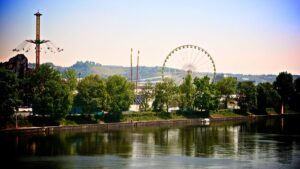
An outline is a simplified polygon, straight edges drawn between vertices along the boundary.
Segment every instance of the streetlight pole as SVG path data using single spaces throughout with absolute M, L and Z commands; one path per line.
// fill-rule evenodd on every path
M 17 116 L 17 112 L 16 110 L 15 117 L 15 128 L 18 128 L 18 121 Z

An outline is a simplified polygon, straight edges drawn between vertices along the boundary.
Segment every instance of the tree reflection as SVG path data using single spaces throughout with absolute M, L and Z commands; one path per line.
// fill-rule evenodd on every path
M 228 158 L 236 160 L 259 160 L 263 159 L 267 162 L 272 162 L 276 161 L 281 164 L 288 164 L 296 160 L 295 153 L 299 152 L 299 132 L 295 126 L 299 126 L 299 119 L 289 118 L 284 118 L 284 126 L 281 125 L 282 119 L 266 119 L 253 122 L 232 123 L 224 124 L 212 124 L 209 126 L 192 126 L 170 127 L 158 127 L 138 128 L 109 131 L 83 132 L 63 132 L 59 134 L 49 135 L 13 136 L 9 135 L 5 136 L 2 135 L 0 141 L 0 154 L 3 159 L 17 160 L 22 157 L 31 157 L 42 156 L 46 157 L 77 156 L 107 156 L 105 155 L 117 156 L 126 159 L 153 158 L 163 156 L 186 156 L 210 158 Z M 53 167 L 59 164 L 53 163 Z

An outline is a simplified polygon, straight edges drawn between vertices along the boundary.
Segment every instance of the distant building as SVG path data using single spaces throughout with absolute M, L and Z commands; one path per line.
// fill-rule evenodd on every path
M 238 78 L 232 75 L 233 74 L 227 74 L 221 73 L 216 75 L 215 80 L 216 82 L 228 77 L 231 77 L 237 80 L 238 82 Z
M 32 115 L 32 108 L 30 107 L 19 107 L 17 112 L 16 112 L 18 116 L 26 117 Z
M 231 109 L 240 109 L 239 105 L 238 104 L 238 96 L 236 94 L 232 94 L 231 96 L 230 94 L 228 101 L 227 99 L 227 103 L 224 103 L 225 99 L 226 101 L 226 97 L 225 95 L 221 96 L 219 105 L 219 108 L 224 109 L 226 108 Z

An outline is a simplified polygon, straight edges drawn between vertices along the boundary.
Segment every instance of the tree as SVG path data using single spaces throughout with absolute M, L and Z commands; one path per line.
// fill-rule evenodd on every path
M 265 83 L 259 83 L 257 86 L 257 107 L 259 112 L 262 113 L 266 113 L 266 108 L 275 108 L 278 104 L 280 100 L 280 96 L 276 90 L 274 89 L 273 85 L 267 82 Z
M 208 112 L 211 110 L 213 111 L 217 109 L 218 108 L 219 100 L 219 94 L 214 85 L 209 82 L 210 81 L 209 77 L 206 76 L 202 78 L 197 77 L 194 79 L 194 83 L 196 87 L 196 91 L 194 104 L 196 108 L 197 108 L 202 112 Z
M 156 84 L 154 90 L 154 100 L 152 106 L 154 111 L 159 112 L 161 112 L 165 110 L 166 97 L 165 98 L 166 93 L 164 84 L 161 82 L 157 83 Z
M 293 78 L 291 74 L 286 72 L 281 72 L 276 78 L 276 79 L 273 85 L 281 97 L 281 113 L 284 113 L 286 108 L 285 108 L 288 103 L 290 100 L 290 98 L 294 90 L 293 83 Z
M 238 100 L 238 104 L 243 112 L 247 112 L 256 109 L 257 104 L 256 95 L 256 87 L 252 81 L 242 81 L 244 82 L 239 82 L 237 88 Z
M 72 100 L 72 95 L 71 91 L 67 85 L 62 81 L 61 75 L 58 71 L 53 69 L 51 66 L 43 64 L 37 71 L 33 73 L 30 80 L 33 85 L 33 104 L 32 106 L 34 114 L 38 114 L 44 117 L 48 116 L 52 118 L 52 120 L 58 121 L 65 117 L 66 114 L 71 110 Z
M 68 87 L 64 84 L 62 82 L 53 80 L 50 80 L 45 82 L 44 86 L 44 90 L 43 90 L 39 93 L 34 94 L 34 98 L 33 107 L 34 112 L 38 114 L 42 114 L 44 116 L 49 115 L 53 121 L 58 121 L 64 118 L 71 109 L 72 101 L 72 97 L 71 92 Z
M 73 69 L 68 69 L 66 70 L 65 70 L 63 74 L 63 78 L 64 78 L 66 83 L 70 89 L 71 91 L 75 91 L 77 86 L 77 74 L 75 70 Z
M 32 106 L 33 98 L 33 84 L 31 82 L 31 77 L 29 76 L 24 76 L 22 80 L 21 78 L 19 81 L 18 93 L 19 91 L 19 96 L 22 101 L 22 106 L 26 106 L 30 107 Z
M 74 98 L 76 95 L 77 91 L 76 91 L 78 83 L 77 78 L 77 73 L 74 69 L 70 68 L 70 69 L 65 70 L 62 74 L 64 81 L 65 85 L 67 86 L 71 93 L 70 97 L 71 101 L 73 104 L 72 103 L 72 107 L 71 109 L 76 108 L 76 106 L 74 104 Z M 75 110 L 77 109 L 73 109 Z
M 154 92 L 154 96 L 155 98 L 152 106 L 153 106 L 154 111 L 168 111 L 170 105 L 176 105 L 177 99 L 178 88 L 175 83 L 174 80 L 168 78 L 164 78 L 163 81 L 164 82 L 157 83 L 155 86 Z
M 195 90 L 196 92 L 195 88 L 191 74 L 187 74 L 183 82 L 179 87 L 180 93 L 180 106 L 181 110 L 188 111 L 193 111 L 194 109 L 194 104 Z
M 110 114 L 114 116 L 117 120 L 119 119 L 122 112 L 128 110 L 134 99 L 134 85 L 125 78 L 119 75 L 115 75 L 108 77 L 106 84 L 106 89 L 108 94 L 108 110 Z
M 0 124 L 1 122 L 0 127 L 5 126 L 7 121 L 15 112 L 18 108 L 19 105 L 21 104 L 21 100 L 19 99 L 18 88 L 18 82 L 19 82 L 15 74 L 12 72 L 8 70 L 1 68 L 0 69 L 0 117 L 1 119 Z
M 229 99 L 230 99 L 230 95 L 234 94 L 236 91 L 237 84 L 237 80 L 235 78 L 231 77 L 226 77 L 221 80 L 220 80 L 216 83 L 216 87 L 217 89 L 220 93 L 220 94 L 225 96 L 225 98 L 224 102 L 225 108 L 227 108 L 227 104 Z
M 291 102 L 290 105 L 291 109 L 295 110 L 296 111 L 300 112 L 300 103 L 299 105 L 300 101 L 300 78 L 298 78 L 294 80 L 294 86 L 295 88 L 291 98 Z
M 175 82 L 175 81 L 168 78 L 164 79 L 164 83 L 163 81 L 166 91 L 166 106 L 168 112 L 170 106 L 175 107 L 178 105 L 178 87 Z
M 152 83 L 148 82 L 147 82 L 143 88 L 140 93 L 142 100 L 140 106 L 141 111 L 148 111 L 150 108 L 149 102 L 151 98 L 152 100 L 153 94 L 153 87 Z
M 106 85 L 104 79 L 102 79 L 97 75 L 91 75 L 87 76 L 78 83 L 77 89 L 78 93 L 75 97 L 74 102 L 76 106 L 82 107 L 83 113 L 89 115 L 96 112 L 96 111 L 103 110 L 107 110 L 108 108 L 108 94 L 106 90 Z

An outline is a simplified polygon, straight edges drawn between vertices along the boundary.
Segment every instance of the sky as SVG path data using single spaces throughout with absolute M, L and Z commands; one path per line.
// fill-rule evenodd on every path
M 164 60 L 170 51 L 179 46 L 189 44 L 200 46 L 210 53 L 215 63 L 217 72 L 252 74 L 277 74 L 284 71 L 294 74 L 300 74 L 300 1 L 296 0 L 42 0 L 0 0 L 0 61 L 4 62 L 17 54 L 11 51 L 25 40 L 35 38 L 35 13 L 39 10 L 41 14 L 41 39 L 50 40 L 57 46 L 65 50 L 58 54 L 42 54 L 40 63 L 49 62 L 63 66 L 69 66 L 78 61 L 93 61 L 105 65 L 117 65 L 130 66 L 130 49 L 133 48 L 133 54 L 135 58 L 140 49 L 140 65 L 149 66 L 162 66 Z M 35 62 L 35 53 L 31 52 L 26 54 L 30 62 Z

